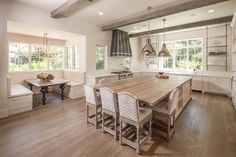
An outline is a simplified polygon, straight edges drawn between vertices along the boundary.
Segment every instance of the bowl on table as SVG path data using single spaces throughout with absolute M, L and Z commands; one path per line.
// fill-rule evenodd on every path
M 49 82 L 55 78 L 56 77 L 52 74 L 46 73 L 41 73 L 37 75 L 37 78 L 40 79 L 41 82 Z

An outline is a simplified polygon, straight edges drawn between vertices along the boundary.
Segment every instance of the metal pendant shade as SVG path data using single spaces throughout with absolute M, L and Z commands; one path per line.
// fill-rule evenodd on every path
M 165 42 L 164 44 L 163 42 L 162 47 L 158 54 L 158 57 L 171 57 L 169 50 L 167 48 Z
M 148 39 L 146 39 L 146 44 L 141 51 L 142 56 L 143 55 L 149 56 L 153 55 L 151 56 L 156 55 L 156 51 L 155 50 L 151 44 L 151 40 L 148 36 Z
M 146 40 L 146 44 L 141 51 L 142 56 L 143 55 L 150 56 L 156 56 L 156 52 L 154 48 L 151 43 L 151 40 L 148 35 L 148 38 Z M 150 17 L 149 18 L 150 14 L 151 7 L 149 7 L 147 8 L 148 14 L 148 18 L 147 16 L 148 22 L 148 29 L 150 35 L 150 21 L 149 23 Z
M 165 31 L 164 33 L 164 41 L 162 45 L 162 47 L 158 54 L 158 57 L 171 57 L 171 55 L 169 51 L 166 46 L 165 39 Z M 164 27 L 165 29 L 165 23 L 166 19 L 163 19 Z

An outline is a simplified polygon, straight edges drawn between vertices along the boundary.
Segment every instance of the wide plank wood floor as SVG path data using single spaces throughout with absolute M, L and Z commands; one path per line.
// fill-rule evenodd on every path
M 123 157 L 137 156 L 135 150 L 127 146 L 121 146 L 118 141 L 115 141 L 111 135 L 102 133 L 101 129 L 96 130 L 94 126 L 87 124 L 85 119 L 86 113 L 85 101 L 83 98 L 74 100 L 67 99 L 62 102 L 56 94 L 50 92 L 50 103 L 45 106 L 38 106 L 32 111 L 16 115 L 0 120 L 0 157 L 48 157 L 104 157 L 108 156 Z M 160 137 L 154 136 L 152 142 L 147 142 L 142 148 L 143 150 L 139 156 L 177 157 L 181 156 L 192 157 L 236 157 L 236 112 L 229 97 L 214 95 L 197 93 L 193 92 L 193 98 L 177 120 L 176 125 L 176 132 L 172 140 L 168 143 Z M 40 101 L 36 95 L 35 102 Z

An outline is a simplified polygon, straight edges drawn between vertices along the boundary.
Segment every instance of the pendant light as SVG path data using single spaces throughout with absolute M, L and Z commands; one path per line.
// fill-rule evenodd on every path
M 162 45 L 162 47 L 158 54 L 158 57 L 171 57 L 170 53 L 166 46 L 165 39 L 165 32 L 164 30 L 164 34 L 163 38 L 164 36 L 164 41 Z M 163 19 L 164 27 L 165 30 L 165 23 L 166 19 Z
M 151 7 L 149 7 L 151 6 L 147 7 L 148 17 L 147 15 L 148 25 L 148 35 L 146 40 L 146 44 L 141 51 L 142 56 L 143 55 L 150 56 L 156 56 L 156 52 L 154 48 L 151 43 L 151 40 L 149 36 L 150 36 L 150 13 Z

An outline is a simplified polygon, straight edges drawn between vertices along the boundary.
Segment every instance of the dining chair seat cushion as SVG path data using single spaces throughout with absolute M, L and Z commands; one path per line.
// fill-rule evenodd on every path
M 170 114 L 168 110 L 168 102 L 164 101 L 159 102 L 156 106 L 153 107 L 154 112 L 155 111 L 160 112 L 166 114 Z
M 152 114 L 152 110 L 148 108 L 141 108 L 140 106 L 139 111 L 140 114 L 139 115 L 139 120 L 142 121 L 143 120 Z

